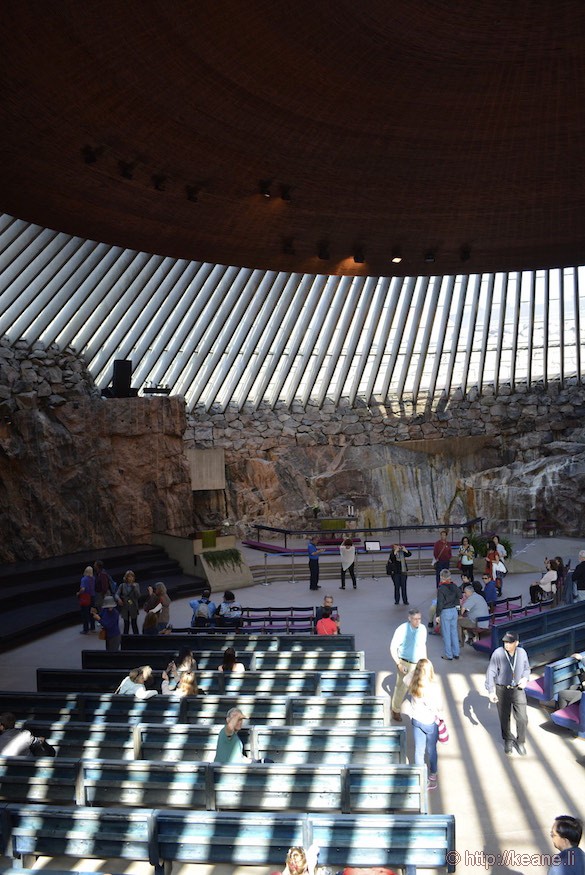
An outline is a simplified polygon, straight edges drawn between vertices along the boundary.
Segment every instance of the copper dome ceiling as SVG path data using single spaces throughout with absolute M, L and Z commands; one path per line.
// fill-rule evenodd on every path
M 454 3 L 450 0 L 349 0 L 277 2 L 198 2 L 150 0 L 51 1 L 5 0 L 0 11 L 2 63 L 0 209 L 20 218 L 83 237 L 174 257 L 275 270 L 361 275 L 475 273 L 584 263 L 585 244 L 585 2 L 577 0 Z M 395 249 L 403 256 L 399 265 L 391 262 Z

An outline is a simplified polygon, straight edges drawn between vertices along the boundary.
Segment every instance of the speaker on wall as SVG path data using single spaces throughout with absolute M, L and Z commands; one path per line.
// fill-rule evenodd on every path
M 132 369 L 132 360 L 114 360 L 113 367 L 113 373 L 112 392 L 113 396 L 118 398 L 129 397 L 133 394 L 131 389 Z

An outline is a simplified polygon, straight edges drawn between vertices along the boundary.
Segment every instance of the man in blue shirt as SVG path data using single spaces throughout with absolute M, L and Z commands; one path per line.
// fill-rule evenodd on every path
M 397 676 L 391 704 L 392 716 L 395 721 L 401 721 L 400 707 L 407 691 L 404 681 L 406 675 L 415 667 L 418 660 L 427 656 L 427 629 L 421 622 L 421 614 L 419 608 L 411 608 L 408 613 L 408 621 L 398 626 L 391 641 L 390 648 L 391 655 L 397 667 Z
M 319 555 L 322 551 L 317 546 L 315 542 L 315 538 L 311 536 L 308 546 L 308 553 L 310 577 L 310 590 L 317 590 L 321 588 L 318 584 L 319 578 Z
M 578 846 L 581 840 L 583 828 L 582 821 L 577 818 L 567 815 L 563 815 L 556 818 L 553 824 L 550 835 L 554 846 L 560 853 L 555 855 L 557 859 L 548 870 L 548 875 L 585 875 L 585 853 Z

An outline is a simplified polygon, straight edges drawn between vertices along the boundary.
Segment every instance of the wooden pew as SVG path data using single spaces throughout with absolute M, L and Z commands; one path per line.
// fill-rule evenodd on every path
M 526 695 L 539 701 L 549 701 L 556 698 L 559 692 L 579 683 L 581 668 L 580 662 L 569 656 L 553 662 L 545 666 L 543 674 L 540 678 L 530 681 L 525 688 Z M 572 652 L 583 652 L 578 649 Z
M 351 634 L 344 634 L 332 636 L 302 635 L 284 635 L 240 634 L 232 632 L 219 632 L 211 633 L 207 630 L 200 632 L 194 630 L 193 634 L 174 634 L 153 636 L 129 635 L 122 635 L 121 647 L 123 651 L 138 650 L 178 650 L 182 647 L 189 647 L 195 650 L 215 650 L 222 651 L 230 645 L 237 651 L 259 651 L 263 652 L 274 651 L 356 651 L 355 636 Z
M 375 673 L 362 671 L 349 672 L 337 671 L 324 672 L 314 671 L 281 671 L 271 671 L 234 673 L 214 672 L 199 672 L 197 676 L 199 689 L 206 693 L 217 695 L 231 694 L 256 695 L 262 693 L 268 695 L 373 695 L 375 688 Z M 37 672 L 37 691 L 42 692 L 114 692 L 122 679 L 117 669 L 87 669 L 75 670 L 39 668 Z M 160 690 L 160 673 L 153 673 L 155 687 Z
M 255 758 L 262 759 L 269 757 L 276 761 L 291 764 L 320 763 L 340 763 L 366 765 L 406 763 L 406 730 L 405 726 L 369 727 L 354 727 L 344 728 L 334 725 L 330 727 L 318 726 L 297 726 L 293 727 L 255 726 L 252 730 L 252 747 Z
M 454 872 L 455 823 L 453 815 L 359 814 L 243 813 L 137 808 L 116 809 L 8 804 L 0 807 L 2 834 L 10 860 L 21 860 L 24 867 L 29 867 L 36 855 L 80 861 L 90 859 L 149 861 L 157 873 L 170 873 L 173 863 L 281 866 L 289 846 L 317 844 L 320 848 L 319 864 L 337 869 L 345 867 L 368 867 L 403 868 L 407 875 L 415 875 L 418 868 Z M 115 864 L 108 871 L 116 871 Z
M 50 723 L 64 721 L 128 723 L 148 722 L 153 723 L 179 723 L 182 711 L 182 700 L 166 696 L 158 696 L 142 701 L 126 696 L 84 693 L 74 694 L 58 694 L 31 692 L 0 693 L 0 711 L 12 711 L 19 721 L 32 720 Z
M 19 721 L 34 720 L 44 723 L 63 722 L 124 723 L 130 725 L 141 723 L 172 725 L 183 723 L 206 725 L 223 724 L 227 710 L 238 705 L 252 725 L 320 725 L 345 727 L 360 726 L 390 726 L 390 701 L 387 696 L 305 697 L 228 695 L 224 696 L 199 696 L 180 699 L 160 695 L 144 701 L 127 696 L 88 693 L 66 696 L 42 693 L 14 693 L 0 693 L 0 710 L 14 712 Z M 66 703 L 71 703 L 76 707 L 62 708 Z
M 490 653 L 501 645 L 503 636 L 507 631 L 515 631 L 519 634 L 521 646 L 525 646 L 526 641 L 536 642 L 538 638 L 556 632 L 561 632 L 575 626 L 585 624 L 585 602 L 578 602 L 573 604 L 539 612 L 532 615 L 499 623 L 491 627 Z M 540 659 L 545 652 L 539 650 L 537 643 L 533 643 L 533 660 Z M 569 656 L 572 651 L 559 653 L 557 658 L 564 656 Z M 544 664 L 538 662 L 534 664 Z
M 337 652 L 319 651 L 285 651 L 255 652 L 243 651 L 236 656 L 247 670 L 256 671 L 334 671 L 360 671 L 365 669 L 365 651 L 341 651 Z M 115 669 L 122 673 L 127 673 L 130 669 L 147 664 L 157 671 L 165 670 L 169 663 L 177 658 L 177 651 L 172 649 L 165 651 L 150 651 L 146 649 L 141 651 L 129 651 L 109 652 L 102 650 L 82 650 L 82 669 Z M 193 650 L 193 654 L 197 662 L 199 671 L 216 671 L 222 660 L 222 653 L 218 651 L 201 651 Z
M 63 723 L 45 724 L 27 722 L 23 725 L 37 735 L 43 730 L 57 751 L 57 757 L 92 759 L 136 759 L 163 762 L 184 762 L 213 761 L 221 724 L 207 726 L 184 724 L 169 725 L 151 724 L 96 724 L 71 721 Z M 269 757 L 277 763 L 289 765 L 381 765 L 406 763 L 406 727 L 400 726 L 371 728 L 361 727 L 346 727 L 254 726 L 240 730 L 245 754 L 256 760 Z

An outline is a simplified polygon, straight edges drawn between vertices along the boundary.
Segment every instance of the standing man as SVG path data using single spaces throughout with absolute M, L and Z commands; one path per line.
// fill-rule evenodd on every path
M 526 651 L 519 646 L 519 638 L 516 632 L 508 631 L 503 636 L 503 645 L 492 653 L 486 674 L 485 685 L 491 702 L 497 705 L 505 753 L 510 754 L 515 746 L 521 757 L 526 755 L 525 741 L 526 737 L 527 716 L 525 687 L 530 677 L 530 667 Z M 512 710 L 516 723 L 517 739 L 511 733 L 510 724 Z
M 452 552 L 451 546 L 447 540 L 447 531 L 443 529 L 440 533 L 440 539 L 434 543 L 433 552 L 437 587 L 439 586 L 440 578 L 440 572 L 445 569 L 449 569 Z
M 397 676 L 391 704 L 392 718 L 397 721 L 401 721 L 400 709 L 407 691 L 404 681 L 405 676 L 415 667 L 418 660 L 427 657 L 427 628 L 421 624 L 421 614 L 419 609 L 411 608 L 408 613 L 408 621 L 398 626 L 392 638 L 390 646 L 390 653 L 397 667 Z
M 394 601 L 395 605 L 399 604 L 401 595 L 404 606 L 408 605 L 407 588 L 408 569 L 407 567 L 406 558 L 412 555 L 410 551 L 402 545 L 398 544 L 393 544 L 390 552 L 388 561 L 390 572 L 394 585 Z
M 558 858 L 548 870 L 548 875 L 585 875 L 585 853 L 578 846 L 581 840 L 583 828 L 582 821 L 575 817 L 568 815 L 562 815 L 556 818 L 552 826 L 550 835 L 554 846 L 560 853 L 554 857 Z
M 318 584 L 319 578 L 319 556 L 322 551 L 317 547 L 314 536 L 310 537 L 308 547 L 308 554 L 310 578 L 310 590 L 317 590 L 321 588 Z
M 459 588 L 451 579 L 450 571 L 444 568 L 440 573 L 440 584 L 437 591 L 436 613 L 435 620 L 439 627 L 443 640 L 445 653 L 441 657 L 446 660 L 459 659 L 460 654 L 459 641 L 457 634 L 458 608 L 460 604 L 460 593 Z
M 574 570 L 572 576 L 572 580 L 573 584 L 576 589 L 575 601 L 585 601 L 585 550 L 581 550 L 579 553 L 579 561 Z

